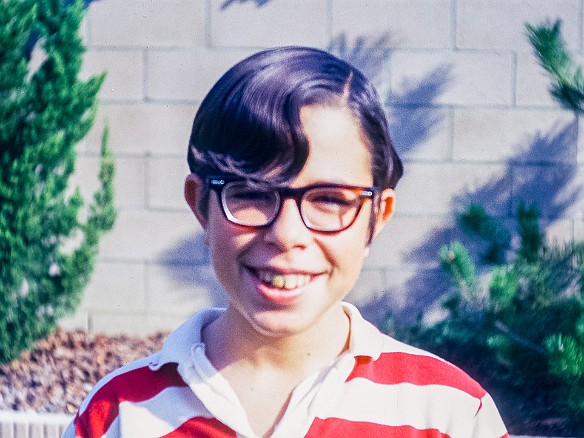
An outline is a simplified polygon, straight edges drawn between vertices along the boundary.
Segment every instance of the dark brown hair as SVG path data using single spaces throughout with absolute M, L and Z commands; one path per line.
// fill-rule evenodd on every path
M 301 126 L 300 112 L 303 107 L 312 105 L 343 106 L 349 108 L 361 129 L 364 140 L 370 149 L 374 185 L 380 189 L 395 187 L 403 172 L 402 164 L 391 142 L 386 117 L 378 95 L 371 83 L 361 72 L 346 62 L 322 50 L 302 47 L 281 47 L 257 53 L 238 63 L 225 73 L 212 88 L 202 102 L 194 120 L 188 148 L 189 169 L 204 180 L 211 175 L 228 175 L 271 185 L 282 185 L 290 183 L 302 169 L 308 157 L 309 147 Z

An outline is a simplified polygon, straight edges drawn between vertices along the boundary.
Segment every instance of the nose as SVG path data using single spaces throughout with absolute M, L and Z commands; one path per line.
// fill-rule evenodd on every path
M 279 212 L 273 223 L 265 230 L 265 241 L 273 244 L 282 249 L 288 249 L 296 247 L 302 247 L 306 246 L 312 237 L 312 233 L 305 225 L 300 214 L 296 201 L 293 199 L 284 199 Z

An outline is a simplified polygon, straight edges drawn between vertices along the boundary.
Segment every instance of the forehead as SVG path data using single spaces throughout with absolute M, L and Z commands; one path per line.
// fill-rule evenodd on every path
M 309 143 L 309 154 L 308 159 L 297 179 L 308 183 L 320 181 L 331 181 L 356 185 L 368 185 L 372 183 L 371 159 L 370 152 L 363 138 L 362 131 L 357 121 L 347 107 L 319 106 L 310 106 L 302 108 L 300 115 L 303 130 Z

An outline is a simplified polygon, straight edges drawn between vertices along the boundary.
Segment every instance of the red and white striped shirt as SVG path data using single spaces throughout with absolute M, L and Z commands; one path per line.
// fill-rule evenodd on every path
M 316 437 L 411 437 L 494 438 L 509 437 L 492 399 L 479 384 L 453 365 L 435 356 L 397 341 L 381 333 L 363 318 L 353 306 L 345 304 L 345 309 L 351 320 L 350 348 L 327 368 L 307 378 L 294 390 L 285 413 L 272 434 L 273 438 Z M 84 401 L 63 437 L 222 437 L 255 437 L 242 406 L 230 385 L 207 359 L 201 339 L 201 329 L 220 314 L 221 309 L 208 309 L 198 313 L 170 335 L 159 352 L 118 369 L 101 380 Z

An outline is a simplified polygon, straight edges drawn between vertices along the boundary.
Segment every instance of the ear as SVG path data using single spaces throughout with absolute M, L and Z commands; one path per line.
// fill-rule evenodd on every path
M 381 196 L 380 205 L 377 214 L 375 222 L 375 227 L 372 240 L 377 236 L 391 217 L 393 215 L 395 203 L 395 193 L 393 189 L 389 188 L 382 191 Z
M 190 173 L 186 178 L 184 189 L 184 196 L 187 203 L 201 225 L 205 230 L 207 226 L 207 217 L 201 209 L 201 200 L 203 197 L 205 186 L 204 182 L 195 174 Z

